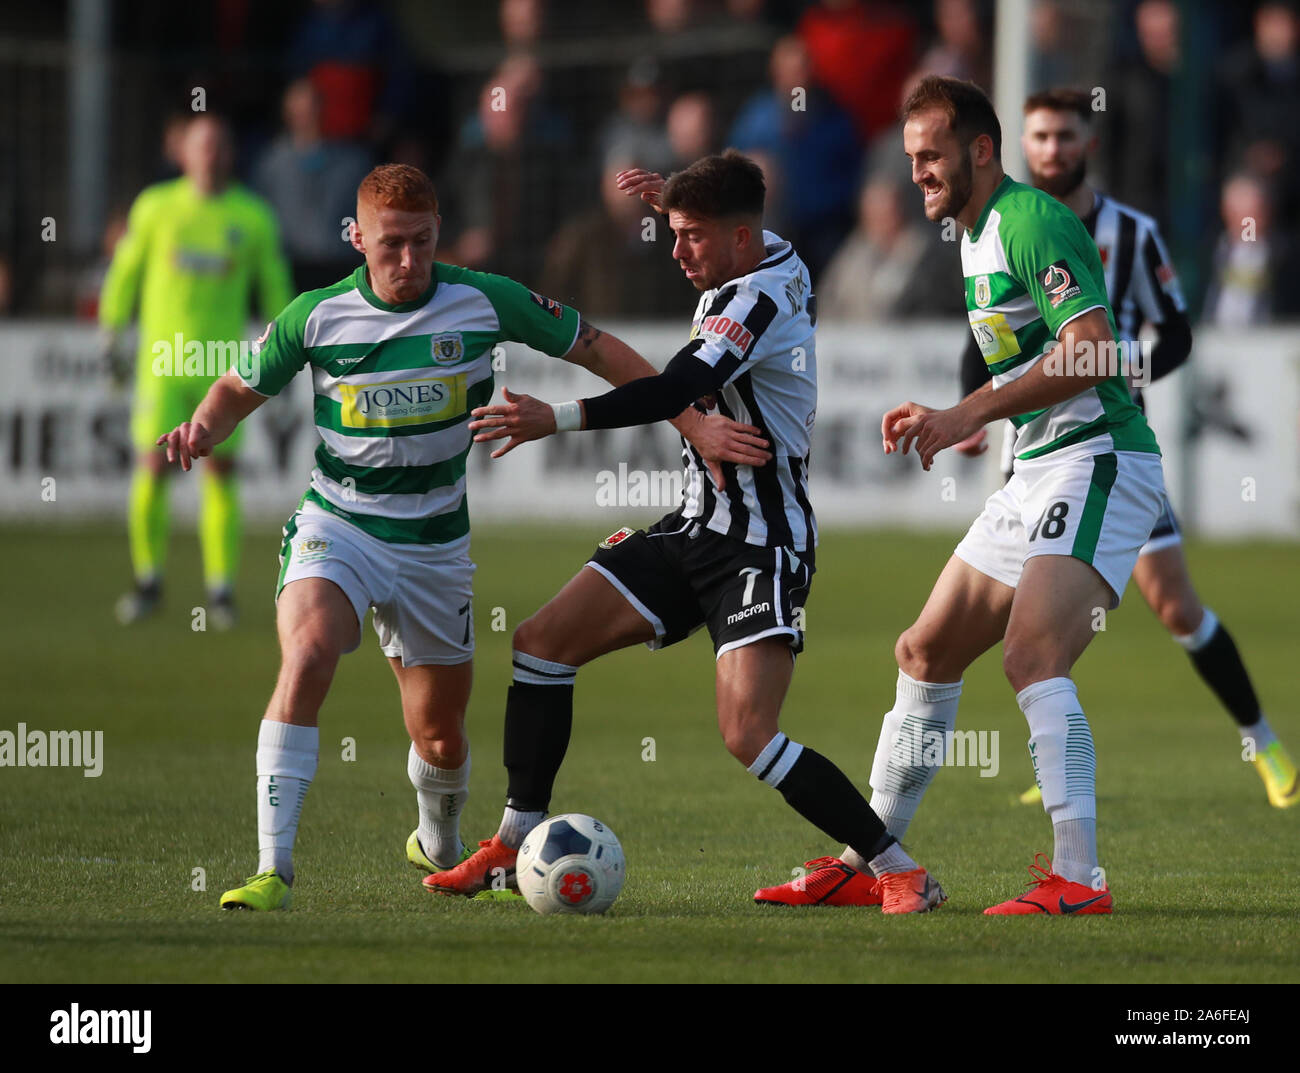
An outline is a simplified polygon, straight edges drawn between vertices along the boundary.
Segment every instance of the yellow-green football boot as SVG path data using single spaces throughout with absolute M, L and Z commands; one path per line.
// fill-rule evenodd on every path
M 1280 741 L 1274 741 L 1251 761 L 1265 784 L 1269 802 L 1274 808 L 1286 808 L 1300 804 L 1300 779 L 1294 762 L 1283 747 Z
M 1018 796 L 1019 803 L 1027 805 L 1040 804 L 1042 800 L 1040 788 L 1035 784 Z
M 434 874 L 447 869 L 438 866 L 426 855 L 419 841 L 418 828 L 410 833 L 406 846 L 406 855 L 409 862 L 425 874 Z M 468 847 L 462 846 L 462 851 L 459 860 L 463 861 L 471 854 Z
M 224 892 L 220 900 L 220 909 L 233 910 L 237 909 L 267 911 L 290 908 L 292 888 L 272 869 L 248 878 L 243 886 Z

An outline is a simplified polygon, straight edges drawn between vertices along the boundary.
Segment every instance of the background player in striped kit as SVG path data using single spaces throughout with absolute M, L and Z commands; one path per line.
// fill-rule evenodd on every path
M 1093 189 L 1086 180 L 1088 162 L 1097 147 L 1090 93 L 1059 87 L 1035 93 L 1025 100 L 1022 145 L 1032 185 L 1054 196 L 1078 215 L 1098 246 L 1120 339 L 1136 341 L 1144 323 L 1153 326 L 1157 337 L 1145 367 L 1139 370 L 1143 384 L 1160 378 L 1183 364 L 1191 348 L 1191 331 L 1177 277 L 1153 219 Z M 1230 633 L 1198 598 L 1189 573 L 1177 520 L 1166 496 L 1164 508 L 1138 558 L 1132 578 L 1145 601 L 1189 657 L 1199 673 L 1233 718 L 1274 807 L 1283 808 L 1300 803 L 1300 784 L 1295 765 L 1262 712 L 1253 684 Z M 971 394 L 990 379 L 989 369 L 972 337 L 962 358 L 962 394 Z M 1006 422 L 1002 472 L 1010 479 L 1014 429 Z M 1036 784 L 1020 797 L 1026 804 L 1041 800 Z M 1142 408 L 1142 386 L 1133 384 L 1133 399 Z
M 403 164 L 375 168 L 360 185 L 353 241 L 366 263 L 337 284 L 302 294 L 276 319 L 251 378 L 222 376 L 189 420 L 158 440 L 184 468 L 227 438 L 241 420 L 310 364 L 315 396 L 313 412 L 320 441 L 308 492 L 286 526 L 277 596 L 277 625 L 282 654 L 279 677 L 261 725 L 257 747 L 258 873 L 221 896 L 221 907 L 268 910 L 288 907 L 293 875 L 292 851 L 303 801 L 316 769 L 319 741 L 317 719 L 340 656 L 358 647 L 366 610 L 373 605 L 379 642 L 396 676 L 411 746 L 407 771 L 418 797 L 419 823 L 406 842 L 407 857 L 424 874 L 455 863 L 463 854 L 458 821 L 468 790 L 471 760 L 463 725 L 472 679 L 473 625 L 465 462 L 470 446 L 469 410 L 493 395 L 492 348 L 500 340 L 515 340 L 582 366 L 616 385 L 649 374 L 654 369 L 624 343 L 585 324 L 575 311 L 504 278 L 434 262 L 440 220 L 436 192 L 425 173 Z M 734 422 L 689 411 L 673 422 L 708 458 L 737 458 Z
M 763 431 L 745 465 L 723 465 L 721 482 L 705 472 L 697 452 L 687 446 L 684 503 L 647 530 L 622 529 L 606 538 L 583 570 L 514 633 L 514 679 L 507 702 L 504 751 L 509 778 L 506 808 L 498 832 L 457 868 L 426 877 L 425 885 L 444 894 L 472 895 L 486 888 L 497 868 L 512 876 L 519 845 L 545 815 L 571 733 L 575 678 L 580 667 L 606 653 L 643 642 L 653 649 L 673 644 L 705 624 L 715 647 L 718 726 L 729 752 L 811 823 L 860 852 L 863 869 L 848 875 L 823 874 L 800 886 L 799 897 L 819 900 L 853 892 L 859 904 L 880 905 L 885 913 L 927 912 L 946 897 L 938 883 L 903 850 L 852 783 L 829 759 L 785 737 L 778 718 L 803 641 L 803 609 L 814 569 L 816 525 L 807 493 L 807 462 L 816 406 L 815 316 L 808 272 L 789 243 L 762 229 L 765 183 L 758 165 L 734 150 L 697 161 L 665 183 L 659 175 L 639 170 L 620 175 L 620 187 L 664 211 L 676 236 L 672 254 L 700 295 L 689 341 L 659 374 L 601 396 L 553 406 L 524 395 L 474 411 L 480 441 L 510 437 L 494 458 L 524 442 L 558 432 L 647 424 L 689 402 L 751 423 Z

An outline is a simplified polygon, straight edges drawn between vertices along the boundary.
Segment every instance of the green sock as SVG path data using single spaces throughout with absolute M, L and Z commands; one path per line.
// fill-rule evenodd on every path
M 239 507 L 237 481 L 232 475 L 218 476 L 205 465 L 200 480 L 200 512 L 199 535 L 206 587 L 210 591 L 232 588 L 238 565 L 241 520 Z
M 137 467 L 132 478 L 128 508 L 128 530 L 131 559 L 136 580 L 141 583 L 161 578 L 166 558 L 169 522 L 169 503 L 165 478 L 142 467 Z

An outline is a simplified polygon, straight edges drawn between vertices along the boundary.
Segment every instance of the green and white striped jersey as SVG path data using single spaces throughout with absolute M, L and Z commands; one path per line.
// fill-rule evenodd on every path
M 1044 192 L 1005 177 L 987 202 L 974 228 L 962 235 L 961 252 L 970 326 L 997 388 L 1020 377 L 1055 346 L 1060 329 L 1076 316 L 1095 308 L 1105 309 L 1113 338 L 1116 333 L 1098 250 L 1083 224 L 1071 210 Z M 1068 446 L 1085 443 L 1098 453 L 1120 450 L 1159 454 L 1159 448 L 1123 377 L 1118 374 L 1064 402 L 1010 418 L 1017 429 L 1015 457 L 1029 460 Z M 1076 355 L 1076 370 L 1087 356 Z
M 487 404 L 493 393 L 492 348 L 500 341 L 516 341 L 558 358 L 568 352 L 576 339 L 580 321 L 577 312 L 505 278 L 435 262 L 429 291 L 414 301 L 393 306 L 380 300 L 370 287 L 364 265 L 339 283 L 298 296 L 272 324 L 245 384 L 262 395 L 277 395 L 303 366 L 312 366 L 315 422 L 321 440 L 306 500 L 338 515 L 378 539 L 397 544 L 443 544 L 469 534 L 465 488 L 466 458 L 473 439 L 467 427 L 471 408 Z

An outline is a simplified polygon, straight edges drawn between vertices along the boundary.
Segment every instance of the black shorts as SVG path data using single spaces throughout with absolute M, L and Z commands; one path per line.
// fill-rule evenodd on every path
M 653 650 L 679 642 L 703 625 L 707 626 L 717 655 L 767 637 L 787 638 L 793 654 L 802 651 L 804 638 L 804 607 L 815 568 L 813 552 L 753 546 L 707 529 L 700 522 L 683 518 L 679 510 L 644 530 L 621 529 L 601 543 L 587 565 L 609 580 L 655 630 L 656 639 L 648 644 Z

